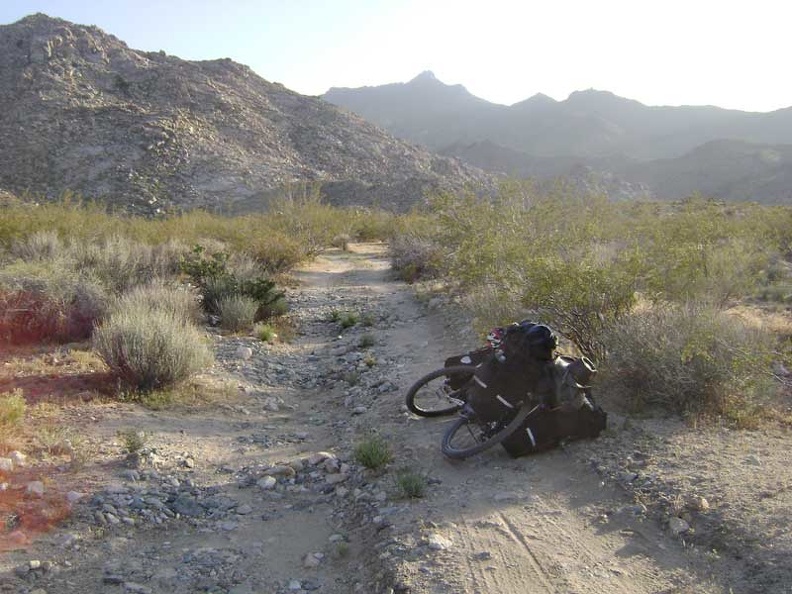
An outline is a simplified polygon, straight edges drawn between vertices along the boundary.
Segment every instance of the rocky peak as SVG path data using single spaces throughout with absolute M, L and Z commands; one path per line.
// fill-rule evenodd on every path
M 420 84 L 425 83 L 436 84 L 440 82 L 436 77 L 432 71 L 427 70 L 422 72 L 410 81 L 411 84 Z
M 402 208 L 418 201 L 428 189 L 446 189 L 488 181 L 484 174 L 395 139 L 382 130 L 317 98 L 306 97 L 263 79 L 247 67 L 229 60 L 187 61 L 159 52 L 140 52 L 95 27 L 77 25 L 39 13 L 0 28 L 0 187 L 54 197 L 67 190 L 135 209 L 223 207 L 233 202 L 265 197 L 292 182 L 321 182 L 333 202 L 379 203 Z

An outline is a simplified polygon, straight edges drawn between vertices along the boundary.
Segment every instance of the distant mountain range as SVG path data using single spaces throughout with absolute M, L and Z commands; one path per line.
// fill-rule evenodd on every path
M 400 211 L 421 200 L 428 190 L 492 186 L 492 175 L 398 139 L 364 119 L 317 98 L 304 96 L 261 78 L 248 68 L 229 60 L 187 61 L 159 52 L 141 52 L 99 29 L 37 14 L 0 28 L 0 189 L 55 198 L 67 190 L 131 211 L 148 213 L 170 208 L 186 209 L 198 207 L 231 211 L 237 207 L 260 208 L 286 184 L 318 182 L 332 203 L 374 205 Z
M 475 166 L 513 176 L 545 178 L 563 176 L 604 189 L 615 197 L 679 198 L 698 192 L 721 199 L 792 203 L 792 107 L 767 113 L 754 113 L 710 107 L 651 107 L 606 91 L 589 90 L 572 93 L 564 102 L 539 94 L 508 107 L 472 96 L 462 85 L 446 85 L 427 71 L 408 82 L 361 88 L 331 88 L 322 98 L 354 112 L 400 137 L 442 154 L 457 157 Z

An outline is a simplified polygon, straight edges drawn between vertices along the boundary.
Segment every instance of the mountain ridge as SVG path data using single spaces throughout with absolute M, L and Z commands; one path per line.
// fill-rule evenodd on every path
M 390 93 L 390 86 L 328 91 L 323 97 L 391 131 L 394 135 L 494 172 L 543 178 L 572 175 L 587 169 L 611 180 L 618 179 L 619 196 L 681 198 L 680 191 L 700 192 L 730 199 L 754 191 L 750 179 L 757 179 L 755 200 L 787 203 L 789 194 L 783 180 L 792 179 L 792 160 L 787 161 L 787 151 L 777 151 L 782 161 L 773 164 L 757 159 L 738 159 L 739 172 L 724 170 L 696 149 L 716 140 L 753 143 L 755 151 L 772 151 L 775 146 L 792 145 L 792 107 L 766 112 L 749 112 L 704 106 L 649 106 L 604 90 L 588 89 L 571 93 L 568 98 L 560 102 L 540 93 L 510 106 L 489 103 L 468 93 L 454 105 L 443 100 L 448 90 L 435 78 L 435 94 L 413 93 L 413 81 L 400 83 L 398 95 Z M 699 166 L 706 170 L 698 178 L 689 172 Z M 741 179 L 739 192 L 732 184 Z M 640 189 L 631 193 L 631 185 Z

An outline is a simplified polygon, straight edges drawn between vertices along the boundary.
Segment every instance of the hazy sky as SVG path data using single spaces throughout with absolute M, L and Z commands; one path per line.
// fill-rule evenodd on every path
M 561 101 L 574 91 L 592 88 L 609 91 L 651 105 L 711 105 L 753 111 L 766 111 L 792 106 L 792 78 L 789 74 L 791 3 L 781 0 L 181 0 L 0 0 L 0 24 L 9 24 L 37 11 L 78 23 L 96 25 L 139 50 L 162 50 L 185 59 L 229 58 L 250 66 L 262 77 L 304 94 L 319 95 L 332 86 L 356 87 L 406 81 L 429 69 L 444 83 L 464 85 L 472 94 L 496 103 L 511 104 L 541 92 Z

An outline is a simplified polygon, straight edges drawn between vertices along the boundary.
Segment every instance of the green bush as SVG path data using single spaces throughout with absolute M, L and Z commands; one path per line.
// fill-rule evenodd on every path
M 513 276 L 524 289 L 520 303 L 529 310 L 536 312 L 537 316 L 559 330 L 566 337 L 570 339 L 581 352 L 595 360 L 602 360 L 606 354 L 601 338 L 604 327 L 629 311 L 635 300 L 634 281 L 619 263 L 599 265 L 583 261 L 564 261 L 557 258 L 536 258 Z
M 15 434 L 19 429 L 25 415 L 26 409 L 26 403 L 21 390 L 17 389 L 12 392 L 8 392 L 0 393 L 0 436 L 10 436 Z
M 149 437 L 145 432 L 132 428 L 126 428 L 128 429 L 119 430 L 117 433 L 118 438 L 122 441 L 123 451 L 128 454 L 133 455 L 138 454 L 145 446 Z
M 258 303 L 253 299 L 244 295 L 232 295 L 221 298 L 218 304 L 218 311 L 220 318 L 220 324 L 223 329 L 233 332 L 239 332 L 245 330 L 250 329 L 255 321 L 256 313 L 259 307 Z
M 354 326 L 359 322 L 360 316 L 355 312 L 344 312 L 339 315 L 337 321 L 342 329 L 347 329 Z
M 145 393 L 175 385 L 207 367 L 212 359 L 203 334 L 194 326 L 185 323 L 184 318 L 146 305 L 115 312 L 94 332 L 93 341 L 94 348 L 110 369 L 119 379 L 126 388 L 136 393 Z
M 278 337 L 277 331 L 272 325 L 268 324 L 256 324 L 253 330 L 254 335 L 260 340 L 264 342 L 270 343 L 275 341 Z
M 262 269 L 271 274 L 289 270 L 309 256 L 307 247 L 300 244 L 299 239 L 276 230 L 267 230 L 267 233 L 257 233 L 249 242 L 246 248 Z
M 426 477 L 422 474 L 409 468 L 400 468 L 396 474 L 396 482 L 403 496 L 410 498 L 421 498 L 425 496 L 427 485 Z
M 207 255 L 204 247 L 199 245 L 193 248 L 193 252 L 182 260 L 181 269 L 189 275 L 201 292 L 203 308 L 209 313 L 222 316 L 221 303 L 233 298 L 245 297 L 254 300 L 257 305 L 254 321 L 270 318 L 273 312 L 285 310 L 284 294 L 276 289 L 275 283 L 268 278 L 253 276 L 254 272 L 248 267 L 241 272 L 236 272 L 230 268 L 228 253 L 222 252 L 215 252 Z
M 356 461 L 367 468 L 374 470 L 379 470 L 388 464 L 393 458 L 389 445 L 380 435 L 373 435 L 366 438 L 355 446 L 354 454 Z
M 608 327 L 603 337 L 608 353 L 607 362 L 599 368 L 603 371 L 598 381 L 601 392 L 630 411 L 664 410 L 683 415 L 710 417 L 720 416 L 737 421 L 744 425 L 759 414 L 762 405 L 774 388 L 770 372 L 773 339 L 760 329 L 749 327 L 738 318 L 710 306 L 655 305 L 647 308 L 640 308 Z
M 364 333 L 360 338 L 358 344 L 358 348 L 363 349 L 373 347 L 376 343 L 376 338 L 374 334 L 370 333 Z

